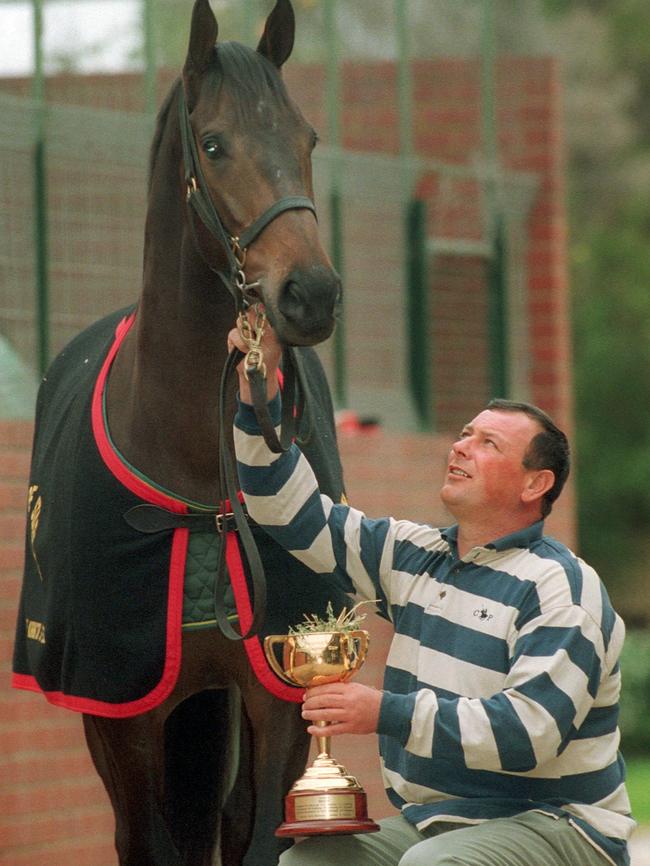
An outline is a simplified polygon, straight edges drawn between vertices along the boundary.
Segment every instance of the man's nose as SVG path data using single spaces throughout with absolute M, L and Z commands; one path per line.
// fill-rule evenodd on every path
M 467 456 L 469 453 L 469 443 L 467 437 L 462 438 L 453 443 L 452 448 L 453 453 L 463 456 Z

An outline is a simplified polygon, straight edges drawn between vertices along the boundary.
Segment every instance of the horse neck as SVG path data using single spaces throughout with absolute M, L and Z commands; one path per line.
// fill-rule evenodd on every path
M 228 292 L 201 257 L 190 229 L 179 176 L 180 152 L 173 135 L 164 134 L 153 171 L 145 229 L 143 287 L 135 322 L 114 362 L 108 389 L 108 413 L 111 436 L 127 459 L 149 477 L 178 494 L 202 502 L 216 502 L 219 466 L 218 457 L 219 431 L 218 398 L 220 377 L 227 355 L 226 336 L 234 321 L 234 304 Z M 234 409 L 234 388 L 230 390 L 227 403 L 229 416 Z

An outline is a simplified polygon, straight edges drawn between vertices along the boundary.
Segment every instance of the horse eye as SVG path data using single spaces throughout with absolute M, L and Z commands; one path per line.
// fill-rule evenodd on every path
M 315 148 L 320 139 L 318 133 L 314 130 L 312 130 L 311 145 L 312 149 Z
M 222 155 L 223 151 L 221 146 L 218 141 L 213 138 L 209 138 L 202 142 L 203 149 L 205 153 L 209 158 L 214 159 Z

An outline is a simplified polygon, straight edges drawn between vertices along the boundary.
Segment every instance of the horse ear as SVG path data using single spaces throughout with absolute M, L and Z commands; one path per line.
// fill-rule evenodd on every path
M 295 28 L 295 16 L 290 0 L 276 0 L 276 4 L 267 18 L 264 31 L 256 50 L 273 63 L 279 70 L 290 55 L 294 44 Z
M 190 109 L 198 96 L 199 81 L 213 58 L 218 34 L 218 24 L 210 5 L 209 0 L 195 0 L 192 14 L 189 44 L 182 75 L 187 101 Z

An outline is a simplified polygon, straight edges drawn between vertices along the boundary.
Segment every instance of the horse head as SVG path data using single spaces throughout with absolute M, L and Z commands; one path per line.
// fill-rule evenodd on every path
M 318 137 L 287 93 L 280 70 L 293 50 L 295 17 L 289 0 L 278 0 L 267 20 L 257 51 L 233 42 L 217 42 L 218 24 L 207 0 L 196 0 L 193 11 L 190 38 L 182 79 L 183 95 L 189 119 L 189 131 L 201 182 L 222 228 L 221 238 L 209 237 L 204 222 L 188 212 L 188 220 L 195 222 L 196 244 L 215 269 L 223 274 L 235 257 L 246 302 L 261 300 L 281 342 L 291 345 L 312 345 L 327 338 L 332 333 L 341 283 L 319 239 L 313 201 L 311 155 Z M 191 177 L 188 200 L 196 189 L 196 180 Z M 239 238 L 247 238 L 246 244 L 239 245 Z

